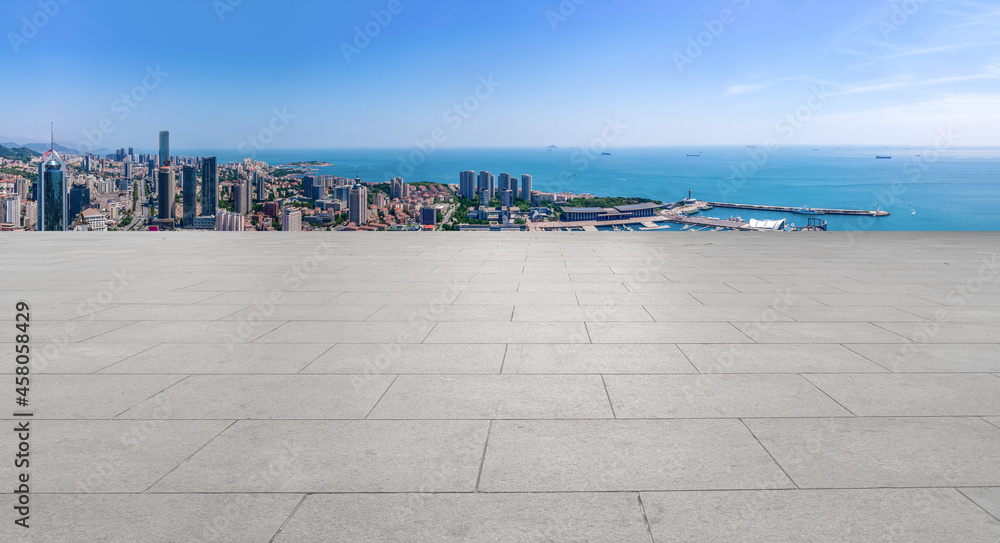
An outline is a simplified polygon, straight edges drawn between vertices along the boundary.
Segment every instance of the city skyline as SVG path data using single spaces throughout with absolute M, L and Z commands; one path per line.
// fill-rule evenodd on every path
M 582 145 L 599 136 L 610 120 L 626 127 L 612 143 L 616 146 L 759 144 L 771 136 L 789 144 L 909 145 L 929 141 L 937 130 L 949 128 L 962 135 L 962 145 L 1000 146 L 1000 137 L 993 128 L 1000 115 L 1000 101 L 991 94 L 1000 73 L 994 52 L 1000 11 L 985 3 L 954 0 L 871 3 L 857 0 L 830 5 L 804 1 L 720 0 L 692 6 L 674 2 L 599 2 L 593 1 L 415 4 L 408 0 L 358 2 L 344 7 L 304 1 L 287 11 L 250 3 L 181 1 L 165 6 L 105 1 L 60 4 L 56 14 L 33 19 L 40 5 L 26 2 L 13 7 L 8 26 L 8 73 L 12 80 L 27 80 L 53 61 L 71 67 L 61 88 L 7 87 L 6 101 L 25 104 L 0 120 L 0 134 L 8 139 L 46 141 L 49 120 L 60 126 L 58 140 L 92 148 L 151 147 L 150 128 L 165 127 L 182 136 L 180 148 L 238 148 L 266 128 L 274 134 L 267 148 L 407 148 L 441 130 L 441 148 Z M 172 39 L 179 32 L 202 36 L 195 45 Z

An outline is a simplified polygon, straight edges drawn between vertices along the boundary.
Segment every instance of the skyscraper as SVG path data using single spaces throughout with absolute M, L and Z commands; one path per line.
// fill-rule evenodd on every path
M 497 192 L 497 196 L 501 195 L 503 190 L 510 190 L 511 188 L 512 176 L 508 173 L 502 173 L 498 175 Z
M 44 155 L 39 167 L 39 176 L 36 199 L 38 203 L 38 231 L 66 231 L 68 224 L 68 191 L 64 165 L 58 154 L 53 149 Z
M 474 199 L 476 196 L 476 173 L 470 170 L 466 171 L 460 172 L 460 196 L 465 199 Z
M 188 229 L 194 227 L 195 218 L 197 214 L 197 182 L 196 171 L 194 167 L 189 165 L 183 167 L 182 174 L 182 184 L 183 216 L 182 227 Z
M 252 210 L 252 189 L 249 177 L 240 177 L 233 187 L 234 210 L 238 214 L 245 215 L 249 215 Z
M 255 196 L 255 200 L 260 203 L 266 199 L 265 190 L 265 180 L 259 169 L 254 168 L 253 173 L 253 181 L 256 193 Z
M 298 232 L 302 230 L 302 214 L 301 210 L 293 208 L 287 208 L 283 210 L 280 222 L 282 231 L 289 231 Z
M 28 187 L 27 180 L 20 178 L 16 182 L 16 192 L 22 201 L 28 201 Z
M 513 206 L 513 192 L 509 189 L 504 189 L 500 191 L 501 207 L 505 208 Z
M 491 198 L 496 192 L 494 175 L 486 171 L 480 171 L 477 181 L 477 194 L 483 190 L 488 190 Z
M 525 174 L 521 176 L 521 186 L 520 199 L 525 200 L 529 200 L 533 189 L 532 186 L 532 176 Z
M 131 184 L 132 174 L 132 169 L 133 167 L 131 161 L 127 160 L 124 163 L 124 178 L 129 181 L 129 184 Z
M 3 218 L 2 222 L 6 223 L 13 224 L 15 228 L 21 227 L 21 211 L 20 198 L 17 196 L 9 199 L 4 199 L 2 207 Z
M 490 195 L 488 189 L 483 189 L 479 191 L 480 199 L 480 207 L 488 207 L 490 200 Z
M 367 189 L 362 184 L 357 184 L 351 189 L 348 203 L 349 209 L 349 221 L 354 223 L 359 226 L 367 224 L 369 220 L 370 214 L 368 203 Z
M 169 131 L 161 131 L 159 134 L 159 163 L 161 167 L 169 165 L 170 161 L 169 140 Z
M 69 218 L 71 222 L 75 221 L 80 212 L 89 207 L 91 202 L 90 194 L 90 190 L 88 187 L 79 185 L 71 187 L 69 194 Z
M 208 157 L 203 160 L 202 171 L 202 216 L 209 216 L 216 215 L 218 211 L 219 191 L 218 178 L 217 157 Z
M 175 180 L 173 170 L 168 166 L 163 166 L 159 168 L 158 177 L 158 219 L 162 220 L 175 219 Z

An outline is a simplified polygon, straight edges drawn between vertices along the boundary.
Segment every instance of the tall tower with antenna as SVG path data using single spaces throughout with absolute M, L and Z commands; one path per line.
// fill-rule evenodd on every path
M 61 158 L 54 148 L 54 122 L 50 127 L 50 150 L 43 155 L 39 170 L 37 186 L 38 215 L 37 226 L 38 231 L 66 231 L 68 224 L 68 186 L 64 164 Z

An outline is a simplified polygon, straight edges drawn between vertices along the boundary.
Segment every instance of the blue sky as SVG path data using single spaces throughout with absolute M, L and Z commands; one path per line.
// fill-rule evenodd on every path
M 991 0 L 701 0 L 697 2 L 666 0 L 400 0 L 390 20 L 371 14 L 394 6 L 391 0 L 174 0 L 170 1 L 64 0 L 55 16 L 42 16 L 39 1 L 6 0 L 1 28 L 6 38 L 0 48 L 1 136 L 46 140 L 49 120 L 56 122 L 58 140 L 72 143 L 100 139 L 99 147 L 155 148 L 157 130 L 170 129 L 174 148 L 236 148 L 268 126 L 278 127 L 270 147 L 407 147 L 437 134 L 444 147 L 583 145 L 603 134 L 609 118 L 624 127 L 612 143 L 616 146 L 759 144 L 771 137 L 786 144 L 931 145 L 938 130 L 951 130 L 965 146 L 1000 146 L 1000 4 Z M 355 41 L 357 27 L 378 32 L 369 42 Z M 33 34 L 21 18 L 48 21 Z M 479 81 L 490 78 L 500 85 L 488 92 Z M 276 108 L 295 118 L 274 122 Z M 469 111 L 446 113 L 468 99 Z M 144 98 L 129 104 L 122 94 Z M 162 81 L 146 77 L 158 70 Z

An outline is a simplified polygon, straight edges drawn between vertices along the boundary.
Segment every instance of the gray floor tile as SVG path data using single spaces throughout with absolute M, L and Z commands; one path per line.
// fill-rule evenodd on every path
M 882 321 L 905 322 L 924 322 L 926 319 L 900 309 L 886 306 L 790 306 L 781 308 L 780 312 L 797 321 L 804 322 L 861 322 Z
M 1000 371 L 1000 344 L 910 344 L 904 345 L 852 344 L 846 346 L 894 372 L 989 372 Z
M 707 418 L 768 417 L 825 417 L 850 416 L 852 415 L 799 375 L 608 375 L 604 379 L 617 418 Z
M 642 306 L 625 306 L 603 305 L 599 306 L 585 305 L 554 305 L 552 306 L 517 306 L 513 313 L 513 321 L 518 322 L 650 322 L 654 320 Z
M 141 321 L 92 338 L 89 343 L 247 343 L 282 325 L 283 322 L 260 321 L 248 322 L 218 321 Z
M 789 290 L 777 293 L 696 293 L 692 295 L 704 305 L 715 306 L 770 306 L 780 308 L 791 306 L 821 306 L 821 303 L 811 297 L 815 295 L 796 292 L 793 288 Z
M 456 374 L 498 374 L 503 363 L 506 344 L 462 345 L 434 344 L 405 344 L 391 345 L 337 344 L 304 369 L 301 373 L 362 374 L 435 374 L 439 373 Z
M 513 344 L 508 346 L 503 366 L 503 373 L 522 374 L 595 374 L 640 373 L 644 374 L 667 373 L 695 373 L 695 369 L 674 344 L 629 345 L 621 344 L 555 344 L 527 345 Z
M 39 420 L 31 423 L 31 462 L 33 499 L 40 493 L 74 493 L 143 492 L 230 425 L 232 421 L 123 421 Z M 9 481 L 14 481 L 15 467 L 11 462 L 0 465 L 0 476 Z M 9 449 L 13 444 L 13 432 L 5 432 L 3 439 L 4 448 Z
M 549 293 L 543 292 L 514 292 L 510 293 L 474 292 L 461 292 L 454 301 L 454 305 L 471 305 L 478 306 L 501 305 L 531 306 L 566 305 L 578 305 L 577 296 L 572 292 L 553 292 Z
M 966 343 L 971 344 L 998 343 L 996 323 L 937 323 L 933 322 L 923 323 L 912 323 L 878 322 L 878 326 L 919 343 Z
M 369 418 L 376 419 L 535 419 L 612 418 L 612 413 L 601 377 L 594 375 L 577 376 L 537 375 L 452 375 L 430 376 L 404 375 L 398 377 L 372 412 Z
M 135 321 L 91 321 L 75 320 L 73 321 L 40 321 L 32 323 L 30 330 L 31 342 L 37 347 L 41 344 L 55 344 L 60 345 L 85 341 L 131 325 Z M 14 342 L 13 334 L 4 338 L 5 341 Z
M 373 376 L 363 379 L 334 375 L 193 375 L 181 383 L 130 409 L 118 418 L 128 419 L 362 419 L 368 414 L 393 380 L 393 376 Z
M 240 305 L 179 304 L 129 304 L 108 309 L 94 314 L 93 319 L 99 321 L 128 321 L 133 320 L 160 321 L 218 320 L 248 307 L 244 304 Z
M 738 329 L 727 323 L 611 323 L 592 322 L 587 324 L 591 339 L 595 343 L 647 344 L 652 343 L 752 343 L 750 339 Z
M 296 344 L 301 343 L 364 343 L 373 344 L 420 343 L 434 327 L 434 323 L 356 322 L 289 322 L 283 326 L 260 336 L 256 343 Z
M 37 494 L 32 496 L 31 537 L 47 543 L 77 543 L 83 541 L 113 543 L 166 543 L 208 541 L 223 543 L 268 543 L 303 497 L 297 495 L 237 494 L 216 495 L 202 494 L 168 495 L 120 494 L 55 495 Z M 5 508 L 2 517 L 6 526 L 13 526 L 13 513 Z
M 112 418 L 182 380 L 184 376 L 154 375 L 61 374 L 35 376 L 31 379 L 30 399 L 35 418 L 58 419 L 107 419 Z
M 653 305 L 646 305 L 646 309 L 657 322 L 731 322 L 763 320 L 792 322 L 791 318 L 770 307 L 764 306 L 683 306 L 677 307 Z
M 810 297 L 828 306 L 870 306 L 874 307 L 885 306 L 903 307 L 916 306 L 938 306 L 939 304 L 919 297 L 907 294 L 892 294 L 870 293 L 856 294 L 845 293 L 841 294 L 811 294 Z
M 488 421 L 240 421 L 152 488 L 152 492 L 426 492 L 472 492 L 475 488 L 489 425 Z M 272 471 L 281 474 L 256 486 L 245 475 L 260 471 L 263 466 L 273 466 Z
M 280 305 L 311 305 L 324 304 L 339 296 L 340 292 L 300 292 L 284 290 L 276 290 L 272 291 L 255 291 L 211 293 L 209 298 L 199 303 L 218 305 L 247 305 L 267 307 L 271 304 Z M 357 305 L 364 305 L 364 301 Z
M 604 293 L 584 293 L 575 295 L 580 304 L 594 306 L 644 306 L 654 305 L 677 306 L 698 306 L 703 305 L 690 294 L 682 293 L 665 293 L 661 292 L 612 294 Z
M 173 344 L 165 343 L 130 357 L 105 369 L 100 373 L 175 374 L 270 374 L 297 373 L 330 348 L 330 344 L 296 344 L 294 348 L 279 344 L 243 343 L 226 345 L 214 344 Z M 114 348 L 118 344 L 99 345 L 100 348 Z
M 554 323 L 550 322 L 518 322 L 472 323 L 443 322 L 437 324 L 427 337 L 425 343 L 469 344 L 500 343 L 536 343 L 545 344 L 558 342 L 571 343 L 590 343 L 585 324 L 577 322 Z
M 632 490 L 738 489 L 790 488 L 791 483 L 742 423 L 736 420 L 688 420 L 634 421 L 615 420 L 611 421 L 494 421 L 480 483 L 480 491 L 491 492 L 623 491 Z
M 1000 322 L 1000 308 L 993 307 L 907 307 L 905 311 L 920 316 L 928 320 L 943 322 Z M 885 320 L 900 322 L 896 319 L 885 319 Z
M 983 416 L 1000 415 L 1000 378 L 990 374 L 923 374 L 841 375 L 817 374 L 806 377 L 813 383 L 858 416 Z
M 528 541 L 547 541 L 649 543 L 649 538 L 637 497 L 634 493 L 575 494 L 455 494 L 315 495 L 309 496 L 277 538 L 274 543 L 311 543 L 316 541 L 362 543 L 456 542 L 509 543 Z
M 414 306 L 386 305 L 367 319 L 371 322 L 509 322 L 514 311 L 513 305 L 486 306 L 460 305 L 418 305 Z
M 227 316 L 220 320 L 233 321 L 247 321 L 264 319 L 282 321 L 364 321 L 377 312 L 382 306 L 377 304 L 361 305 L 339 305 L 335 306 L 319 304 L 287 304 L 275 305 L 268 305 L 254 306 Z
M 1000 519 L 1000 486 L 993 488 L 967 488 L 959 489 L 962 493 L 982 508 L 995 517 Z
M 804 344 L 813 343 L 911 343 L 908 339 L 873 324 L 852 322 L 848 323 L 772 322 L 758 322 L 754 323 L 734 323 L 734 325 L 755 341 L 759 343 L 800 343 Z
M 882 489 L 878 490 L 816 490 L 660 493 L 643 493 L 642 498 L 653 536 L 658 541 L 694 542 L 745 541 L 839 543 L 866 543 L 874 541 L 905 543 L 935 543 L 945 541 L 990 542 L 1000 537 L 1000 524 L 967 501 L 953 489 L 919 489 L 907 490 Z
M 96 372 L 115 363 L 154 347 L 155 343 L 111 344 L 49 343 L 37 347 L 31 355 L 31 372 L 36 374 L 45 373 L 71 373 L 75 374 Z M 0 373 L 11 373 L 15 372 L 13 364 L 5 364 L 0 369 Z M 10 345 L 5 349 L 0 346 L 0 352 L 14 353 L 14 345 Z
M 701 373 L 838 373 L 842 372 L 859 373 L 883 373 L 887 370 L 845 347 L 831 344 L 747 344 L 713 345 L 683 344 L 678 346 Z M 893 345 L 898 349 L 900 345 Z
M 958 486 L 1000 486 L 1000 466 L 993 460 L 994 452 L 1000 449 L 1000 430 L 976 418 L 833 418 L 829 419 L 749 419 L 745 422 L 791 478 L 802 488 L 868 488 Z

